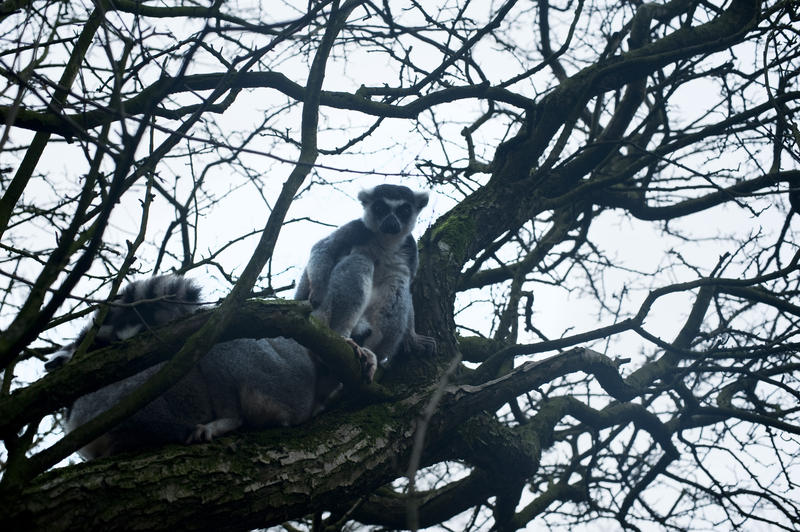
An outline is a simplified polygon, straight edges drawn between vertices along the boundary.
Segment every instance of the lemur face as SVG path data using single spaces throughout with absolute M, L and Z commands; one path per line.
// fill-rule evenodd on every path
M 365 209 L 363 219 L 366 226 L 374 232 L 389 235 L 409 235 L 413 229 L 419 212 L 428 202 L 428 192 L 414 192 L 407 187 L 394 185 L 380 185 L 370 190 L 364 190 L 359 193 L 358 197 Z

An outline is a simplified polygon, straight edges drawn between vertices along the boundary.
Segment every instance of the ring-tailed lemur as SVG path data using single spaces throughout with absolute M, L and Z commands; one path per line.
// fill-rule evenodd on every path
M 312 247 L 310 258 L 296 290 L 295 299 L 310 299 L 314 316 L 350 341 L 366 361 L 367 372 L 374 373 L 375 357 L 387 364 L 400 350 L 433 349 L 434 339 L 415 333 L 414 312 L 410 289 L 418 264 L 417 244 L 411 233 L 421 210 L 428 204 L 428 192 L 413 192 L 405 186 L 380 185 L 368 190 L 363 190 L 357 195 L 364 208 L 363 216 L 342 226 Z
M 321 373 L 308 351 L 294 340 L 279 337 L 270 339 L 239 339 L 216 344 L 188 374 L 156 399 L 80 451 L 85 458 L 91 459 L 154 444 L 206 441 L 243 426 L 254 428 L 295 425 L 303 422 L 316 413 L 335 387 L 328 376 Z M 130 337 L 146 328 L 157 328 L 172 320 L 195 311 L 200 305 L 200 290 L 189 279 L 168 275 L 131 283 L 110 303 L 111 307 L 89 350 L 93 350 Z M 105 411 L 135 390 L 161 367 L 163 363 L 78 398 L 69 409 L 66 428 L 71 431 Z M 67 362 L 87 332 L 87 327 L 74 343 L 57 353 L 47 365 L 49 371 Z

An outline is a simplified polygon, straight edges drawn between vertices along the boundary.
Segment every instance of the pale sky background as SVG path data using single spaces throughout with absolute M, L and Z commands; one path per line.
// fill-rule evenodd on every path
M 670 249 L 678 249 L 687 260 L 708 274 L 724 252 L 736 252 L 736 239 L 759 231 L 776 237 L 785 217 L 785 209 L 767 197 L 757 201 L 765 207 L 758 217 L 731 204 L 671 222 L 669 227 L 695 236 L 698 241 L 687 243 L 664 233 L 658 224 L 625 218 L 621 210 L 607 211 L 593 222 L 589 238 L 621 265 L 633 272 L 651 273 L 668 264 Z M 364 155 L 320 157 L 317 162 L 342 171 L 319 169 L 319 175 L 336 186 L 320 186 L 294 203 L 288 219 L 310 217 L 335 227 L 360 216 L 361 208 L 355 197 L 359 189 L 385 182 L 401 183 L 416 189 L 426 186 L 413 165 L 419 158 L 442 160 L 440 146 L 423 140 L 411 130 L 414 122 L 388 119 L 362 147 Z M 612 324 L 608 317 L 599 317 L 595 302 L 578 291 L 568 293 L 559 287 L 537 283 L 531 286 L 535 294 L 534 325 L 551 338 L 590 330 Z M 226 207 L 199 221 L 200 251 L 228 241 L 235 236 L 264 226 L 270 211 L 251 184 L 244 184 L 225 201 Z M 304 220 L 285 226 L 274 254 L 272 272 L 280 272 L 273 284 L 277 287 L 289 284 L 299 276 L 312 244 L 333 229 Z M 345 59 L 336 56 L 330 63 L 323 89 L 354 92 L 361 84 L 376 86 L 397 80 L 384 59 L 377 54 L 356 51 Z M 77 145 L 50 144 L 37 170 L 48 176 L 48 185 L 38 180 L 25 197 L 43 205 L 59 194 L 61 180 L 73 179 L 85 170 L 85 161 Z M 597 282 L 608 292 L 618 294 L 626 286 L 627 293 L 623 308 L 634 313 L 650 289 L 696 279 L 696 273 L 685 267 L 672 267 L 654 276 L 613 272 Z M 225 115 L 214 115 L 223 131 L 246 131 L 249 124 L 260 123 L 265 108 L 284 99 L 277 92 L 264 89 L 243 92 Z M 675 337 L 690 309 L 692 294 L 678 294 L 660 299 L 650 313 L 644 327 L 651 333 L 667 341 Z M 115 213 L 107 236 L 123 243 L 139 227 L 141 188 L 127 195 Z M 265 197 L 275 199 L 290 169 L 264 154 L 245 154 L 241 159 L 262 172 Z M 486 107 L 482 101 L 471 101 L 440 107 L 460 120 L 443 127 L 442 136 L 446 143 L 463 144 L 460 128 L 476 119 Z M 607 354 L 634 359 L 622 372 L 634 370 L 644 355 L 652 355 L 656 349 L 631 332 L 612 337 Z M 483 62 L 493 83 L 507 78 L 520 70 L 519 65 L 486 43 L 477 49 L 492 60 Z M 681 110 L 688 120 L 707 109 L 707 100 L 696 96 L 717 90 L 700 81 L 682 88 Z M 431 201 L 419 219 L 415 235 L 420 235 L 456 202 L 443 191 L 432 190 Z M 475 303 L 458 315 L 459 322 L 488 335 L 493 307 L 488 303 Z M 189 275 L 200 282 L 209 301 L 222 296 L 228 288 L 214 272 L 193 271 Z M 230 268 L 245 266 L 258 237 L 252 237 L 231 248 L 221 259 Z M 320 127 L 364 126 L 372 121 L 356 114 L 326 111 Z M 152 207 L 150 225 L 155 236 L 173 210 L 159 197 Z M 476 133 L 476 142 L 489 142 L 489 149 L 481 154 L 486 161 L 504 130 L 488 124 Z M 243 182 L 223 165 L 210 173 L 209 182 L 218 182 L 221 191 Z M 304 85 L 305 67 L 289 56 L 277 69 Z M 32 225 L 13 231 L 35 242 L 53 237 L 51 229 Z M 162 177 L 169 182 L 172 174 L 188 175 L 182 161 L 169 160 L 160 167 Z M 256 139 L 250 148 L 290 159 L 297 153 L 293 147 L 275 153 L 265 139 Z M 49 337 L 56 342 L 67 341 L 86 321 L 57 328 Z M 344 143 L 341 132 L 334 130 L 320 132 L 319 146 L 329 148 Z M 490 289 L 468 291 L 459 296 L 458 305 L 488 299 Z M 760 51 L 750 47 L 737 47 L 736 59 L 748 65 Z M 41 374 L 41 363 L 31 363 L 22 368 L 21 381 L 29 381 Z M 281 122 L 298 138 L 299 113 L 295 108 Z M 514 87 L 530 97 L 536 97 L 538 77 L 526 86 Z M 137 266 L 147 271 L 153 252 L 143 248 Z M 0 154 L 0 165 L 17 167 L 18 154 Z M 727 152 L 718 164 L 734 169 L 741 164 Z M 18 146 L 29 133 L 14 129 L 11 142 Z M 173 22 L 163 21 L 174 32 L 192 33 L 194 27 L 175 27 Z M 405 178 L 367 175 L 372 171 L 388 174 L 413 174 Z M 730 269 L 724 276 L 735 277 L 753 273 Z M 533 342 L 536 338 L 522 331 L 519 342 Z M 601 340 L 590 347 L 603 352 L 607 343 Z M 729 241 L 707 240 L 722 235 L 732 237 Z M 8 323 L 11 316 L 0 316 L 0 327 Z M 439 56 L 429 55 L 431 65 L 439 61 Z M 419 61 L 424 61 L 425 51 L 418 51 Z M 196 168 L 201 168 L 202 157 L 197 157 Z M 285 18 L 271 11 L 276 21 Z M 785 254 L 795 250 L 784 246 Z M 34 276 L 34 268 L 24 274 Z M 581 24 L 592 24 L 590 17 Z M 798 229 L 796 218 L 791 229 Z M 280 295 L 291 297 L 291 290 Z M 536 355 L 540 359 L 553 354 Z M 541 75 L 550 78 L 549 70 Z

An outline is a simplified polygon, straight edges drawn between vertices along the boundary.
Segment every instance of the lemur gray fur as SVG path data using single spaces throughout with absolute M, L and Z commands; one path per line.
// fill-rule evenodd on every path
M 358 198 L 364 208 L 363 216 L 340 227 L 312 247 L 310 258 L 296 289 L 295 299 L 309 299 L 313 309 L 312 315 L 349 340 L 362 358 L 370 378 L 375 366 L 375 359 L 387 364 L 402 350 L 431 349 L 435 346 L 433 339 L 415 333 L 414 312 L 410 289 L 418 264 L 417 243 L 411 234 L 420 211 L 428 204 L 428 192 L 415 192 L 404 186 L 383 184 L 359 193 Z
M 188 374 L 156 399 L 80 451 L 87 460 L 145 446 L 168 443 L 205 441 L 243 426 L 251 428 L 295 425 L 303 422 L 316 413 L 333 390 L 329 377 L 321 373 L 317 363 L 307 350 L 294 340 L 279 337 L 270 339 L 237 339 L 215 345 Z M 146 328 L 157 328 L 172 320 L 193 312 L 200 307 L 200 290 L 192 281 L 178 276 L 166 275 L 132 283 L 114 300 L 89 350 L 93 350 L 132 336 Z M 163 363 L 78 398 L 70 408 L 67 417 L 67 430 L 71 431 L 105 411 L 135 390 L 161 367 Z M 50 371 L 68 361 L 88 331 L 88 326 L 75 342 L 56 354 L 46 366 Z

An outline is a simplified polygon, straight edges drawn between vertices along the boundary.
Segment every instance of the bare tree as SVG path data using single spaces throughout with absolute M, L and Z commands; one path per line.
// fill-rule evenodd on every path
M 800 530 L 798 367 L 798 225 L 800 171 L 798 6 L 789 0 L 669 1 L 664 3 L 564 1 L 443 2 L 338 0 L 281 3 L 6 0 L 0 4 L 0 69 L 5 85 L 0 97 L 0 239 L 0 361 L 4 370 L 0 406 L 0 433 L 6 448 L 0 492 L 0 525 L 5 530 L 245 530 L 282 524 L 288 530 L 408 529 L 513 530 L 521 528 L 730 529 L 761 525 Z M 344 341 L 309 320 L 305 305 L 260 299 L 291 287 L 310 245 L 330 227 L 358 216 L 346 193 L 386 180 L 434 190 L 436 218 L 419 238 L 420 268 L 414 287 L 418 331 L 438 339 L 435 356 L 409 356 L 370 386 L 360 384 L 356 361 Z M 204 445 L 172 446 L 80 464 L 72 453 L 175 383 L 215 342 L 234 337 L 289 335 L 326 357 L 350 392 L 328 411 L 297 428 L 238 433 Z M 80 355 L 61 370 L 42 376 L 41 361 L 129 279 L 166 271 L 202 277 L 226 297 L 213 309 L 111 348 Z M 99 418 L 66 436 L 58 428 L 59 411 L 77 397 L 165 359 L 170 362 L 137 392 Z

